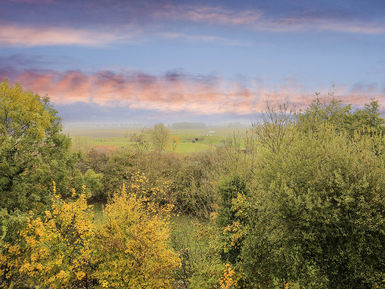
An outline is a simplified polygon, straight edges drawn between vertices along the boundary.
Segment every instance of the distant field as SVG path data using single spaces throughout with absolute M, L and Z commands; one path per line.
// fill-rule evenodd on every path
M 77 128 L 75 129 L 68 129 L 64 131 L 72 138 L 72 150 L 77 151 L 79 150 L 84 151 L 94 148 L 104 151 L 112 151 L 118 149 L 135 145 L 135 143 L 132 139 L 131 136 L 135 134 L 142 134 L 149 143 L 151 136 L 148 130 L 115 128 L 111 129 L 101 128 L 84 129 Z M 230 138 L 235 134 L 243 133 L 246 129 L 220 128 L 209 128 L 205 129 L 170 129 L 170 139 L 179 138 L 178 142 L 174 149 L 171 143 L 168 148 L 169 151 L 174 151 L 178 153 L 188 153 L 205 151 L 214 149 L 216 146 L 221 144 L 226 138 Z

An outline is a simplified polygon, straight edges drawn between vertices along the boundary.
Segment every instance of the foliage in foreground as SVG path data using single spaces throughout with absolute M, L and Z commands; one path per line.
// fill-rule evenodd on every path
M 82 287 L 90 283 L 90 277 L 91 263 L 93 252 L 92 245 L 94 233 L 92 221 L 92 212 L 87 204 L 85 195 L 81 194 L 77 200 L 72 202 L 64 202 L 59 196 L 55 196 L 51 209 L 46 211 L 44 217 L 37 217 L 32 214 L 27 218 L 27 223 L 25 229 L 21 231 L 18 244 L 8 246 L 8 271 L 5 277 L 11 281 L 11 284 L 17 284 L 14 279 L 19 279 L 23 284 L 30 287 L 43 286 L 51 288 L 60 288 L 73 286 Z
M 40 214 L 49 207 L 52 199 L 51 183 L 54 179 L 57 184 L 57 191 L 65 197 L 70 197 L 71 188 L 81 189 L 82 185 L 86 184 L 89 189 L 98 188 L 101 175 L 94 174 L 90 170 L 87 174 L 83 174 L 74 167 L 79 160 L 79 155 L 70 153 L 69 149 L 71 142 L 69 138 L 61 132 L 61 121 L 56 112 L 51 105 L 48 98 L 42 98 L 35 94 L 23 91 L 20 85 L 9 86 L 7 81 L 3 81 L 0 85 L 0 210 L 0 240 L 11 242 L 16 237 L 18 230 L 26 220 L 27 214 L 30 210 Z
M 169 236 L 168 217 L 170 212 L 170 208 L 162 208 L 153 203 L 149 202 L 147 198 L 134 194 L 126 194 L 124 187 L 122 193 L 115 196 L 110 204 L 107 205 L 104 211 L 104 221 L 96 232 L 95 243 L 97 268 L 94 272 L 94 275 L 99 281 L 102 286 L 108 288 L 170 288 L 170 280 L 171 272 L 179 266 L 179 260 L 176 254 L 168 248 Z
M 60 121 L 46 99 L 22 91 L 21 86 L 10 87 L 4 81 L 0 87 L 0 288 L 28 288 L 35 287 L 64 288 L 216 288 L 293 288 L 385 288 L 385 203 L 383 195 L 385 188 L 385 155 L 384 120 L 379 116 L 378 105 L 375 101 L 356 111 L 336 101 L 321 103 L 318 99 L 303 112 L 291 115 L 271 112 L 266 122 L 253 126 L 253 136 L 240 140 L 237 136 L 212 153 L 182 156 L 164 152 L 168 136 L 163 126 L 158 126 L 161 138 L 153 138 L 154 151 L 122 151 L 109 155 L 91 153 L 80 162 L 81 155 L 68 153 L 69 139 L 61 133 Z M 181 214 L 202 218 L 191 223 L 193 229 L 185 229 L 183 223 L 169 228 L 170 204 Z M 90 200 L 108 203 L 99 222 L 93 220 L 94 216 L 88 204 Z M 85 182 L 88 186 L 78 195 L 69 189 L 75 187 L 78 192 Z M 57 181 L 57 191 L 49 189 L 53 180 Z
M 175 288 L 195 288 L 206 289 L 219 288 L 219 281 L 221 274 L 225 267 L 221 261 L 219 251 L 216 244 L 217 229 L 214 222 L 211 220 L 200 221 L 187 216 L 173 217 L 171 241 L 174 250 L 180 254 L 181 266 L 173 272 L 175 279 Z
M 245 208 L 247 219 L 242 231 L 247 233 L 243 241 L 240 257 L 236 264 L 241 267 L 249 285 L 245 288 L 275 288 L 287 283 L 296 283 L 302 288 L 382 288 L 385 284 L 385 252 L 384 248 L 385 232 L 385 204 L 383 196 L 385 185 L 385 161 L 381 121 L 373 121 L 373 127 L 366 127 L 366 118 L 379 118 L 376 112 L 364 114 L 364 119 L 352 117 L 348 110 L 336 109 L 337 103 L 332 103 L 333 108 L 325 107 L 340 114 L 341 119 L 355 120 L 355 130 L 351 130 L 351 123 L 345 128 L 345 123 L 328 121 L 335 119 L 332 114 L 324 113 L 321 107 L 310 107 L 311 111 L 305 113 L 297 124 L 285 127 L 286 133 L 280 140 L 279 147 L 272 151 L 269 147 L 261 147 L 257 169 L 251 193 Z M 319 115 L 328 117 L 314 118 L 314 111 Z M 308 113 L 310 119 L 305 118 Z
M 26 286 L 30 287 L 43 286 L 51 288 L 170 288 L 172 271 L 179 266 L 179 258 L 169 247 L 169 231 L 167 221 L 169 210 L 162 208 L 135 194 L 130 194 L 123 190 L 120 194 L 116 195 L 103 211 L 103 223 L 96 225 L 92 222 L 93 218 L 91 208 L 87 203 L 85 194 L 81 194 L 75 201 L 63 201 L 57 196 L 50 210 L 46 210 L 44 218 L 30 216 L 17 244 L 6 244 L 3 253 L 0 257 L 1 272 L 4 286 Z

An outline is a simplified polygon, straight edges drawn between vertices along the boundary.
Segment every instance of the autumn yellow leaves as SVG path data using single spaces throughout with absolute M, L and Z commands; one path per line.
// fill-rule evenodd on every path
M 126 191 L 124 185 L 121 193 L 115 195 L 111 201 L 106 206 L 103 212 L 103 221 L 99 224 L 94 224 L 92 207 L 88 204 L 84 193 L 79 194 L 71 201 L 64 201 L 56 194 L 50 210 L 45 211 L 42 216 L 36 216 L 31 213 L 27 220 L 26 228 L 20 232 L 20 241 L 14 245 L 7 245 L 5 253 L 0 259 L 4 274 L 9 279 L 23 280 L 24 284 L 30 287 L 40 286 L 52 288 L 67 288 L 71 287 L 84 288 L 91 286 L 98 288 L 169 288 L 171 272 L 178 267 L 180 262 L 178 256 L 169 247 L 169 233 L 168 221 L 170 214 L 170 208 L 160 206 L 140 194 L 141 188 L 137 185 L 135 190 Z M 137 184 L 145 182 L 145 178 L 142 175 Z

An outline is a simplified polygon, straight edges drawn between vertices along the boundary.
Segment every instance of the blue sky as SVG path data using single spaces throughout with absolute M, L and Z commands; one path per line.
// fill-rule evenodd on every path
M 344 102 L 360 106 L 375 98 L 385 106 L 385 1 L 288 1 L 188 1 L 56 0 L 5 0 L 0 3 L 0 79 L 8 78 L 11 83 L 20 83 L 25 89 L 49 96 L 65 122 L 93 121 L 106 122 L 146 122 L 150 120 L 167 122 L 195 120 L 216 121 L 251 121 L 255 115 L 264 111 L 266 102 L 277 104 L 288 102 L 298 107 L 307 106 L 318 90 L 322 96 L 332 92 Z

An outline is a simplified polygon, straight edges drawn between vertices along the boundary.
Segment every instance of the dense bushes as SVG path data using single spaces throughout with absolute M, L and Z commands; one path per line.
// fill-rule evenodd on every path
M 170 210 L 166 207 L 162 207 L 133 192 L 126 192 L 124 188 L 121 193 L 115 195 L 103 212 L 102 222 L 97 224 L 93 221 L 93 212 L 87 203 L 85 193 L 78 195 L 73 193 L 74 201 L 64 201 L 56 196 L 50 210 L 45 211 L 44 217 L 30 215 L 17 243 L 13 244 L 8 243 L 4 244 L 4 250 L 0 258 L 0 265 L 4 288 L 8 286 L 24 287 L 71 288 L 171 288 L 171 272 L 180 265 L 178 257 L 169 247 L 169 231 L 168 222 Z
M 200 153 L 188 156 L 178 155 L 174 153 L 163 153 L 147 151 L 143 152 L 137 152 L 130 150 L 123 150 L 109 154 L 102 152 L 97 152 L 92 150 L 85 155 L 83 161 L 78 164 L 79 168 L 84 172 L 90 169 L 98 173 L 103 176 L 101 179 L 102 186 L 93 191 L 93 200 L 105 202 L 115 192 L 120 191 L 123 182 L 128 186 L 135 181 L 135 176 L 137 172 L 141 172 L 145 174 L 149 183 L 153 187 L 158 187 L 162 188 L 167 196 L 163 201 L 173 205 L 176 212 L 182 213 L 207 219 L 212 211 L 215 201 L 216 181 L 214 176 L 219 175 L 219 169 L 220 165 L 217 156 L 212 153 Z
M 123 188 L 122 193 L 116 194 L 111 203 L 106 206 L 103 217 L 104 221 L 96 231 L 95 245 L 97 266 L 94 275 L 102 286 L 108 288 L 170 288 L 171 272 L 180 265 L 177 255 L 168 248 L 169 238 L 169 232 L 168 221 L 170 210 L 148 201 L 145 197 L 134 194 L 127 194 Z
M 79 288 L 86 287 L 90 282 L 91 264 L 93 252 L 91 247 L 94 233 L 93 231 L 92 212 L 86 202 L 86 197 L 83 193 L 75 202 L 65 202 L 60 199 L 59 196 L 55 196 L 51 209 L 46 211 L 43 217 L 35 216 L 31 213 L 27 220 L 26 227 L 22 230 L 17 244 L 6 244 L 7 267 L 6 268 L 7 272 L 4 277 L 9 281 L 12 286 L 18 286 L 22 285 L 30 287 L 43 286 L 51 288 L 61 288 L 75 286 Z
M 276 288 L 291 284 L 306 288 L 381 288 L 384 284 L 384 273 L 385 205 L 383 194 L 385 186 L 385 163 L 383 155 L 384 142 L 382 121 L 375 109 L 376 105 L 372 104 L 361 111 L 351 112 L 349 107 L 344 107 L 335 102 L 325 105 L 316 102 L 309 110 L 298 116 L 298 120 L 291 121 L 281 128 L 286 131 L 276 136 L 273 126 L 282 123 L 278 121 L 263 125 L 265 129 L 259 131 L 257 142 L 259 145 L 257 166 L 252 181 L 248 183 L 248 194 L 240 199 L 235 197 L 240 190 L 234 179 L 227 182 L 225 187 L 219 187 L 224 200 L 231 195 L 232 201 L 223 202 L 217 218 L 226 220 L 228 224 L 238 224 L 237 230 L 225 230 L 229 236 L 241 241 L 241 247 L 235 246 L 228 251 L 234 257 L 230 259 L 244 278 L 239 284 L 242 288 Z M 266 140 L 279 144 L 272 148 Z M 227 223 L 220 221 L 222 227 Z M 264 136 L 261 131 L 269 134 Z
M 243 269 L 254 286 L 261 284 L 270 287 L 294 280 L 303 288 L 373 288 L 383 285 L 385 268 L 383 264 L 385 257 L 383 243 L 385 236 L 385 203 L 383 197 L 385 165 L 384 159 L 375 155 L 365 139 L 358 142 L 351 141 L 343 134 L 337 134 L 334 129 L 320 128 L 318 132 L 313 134 L 295 133 L 289 143 L 283 145 L 278 153 L 267 151 L 261 155 L 260 169 L 256 176 L 258 185 L 250 199 L 248 222 L 249 235 L 245 238 L 242 255 Z
M 220 204 L 217 217 L 217 224 L 221 230 L 220 234 L 221 256 L 223 261 L 227 263 L 235 264 L 239 263 L 240 253 L 242 248 L 242 244 L 244 236 L 243 227 L 245 219 L 243 209 L 247 194 L 246 182 L 240 176 L 232 176 L 232 177 L 225 179 L 219 184 Z
M 171 242 L 174 249 L 179 255 L 181 262 L 181 266 L 175 270 L 173 274 L 175 278 L 175 288 L 193 288 L 210 289 L 219 287 L 219 281 L 221 274 L 225 267 L 221 260 L 216 238 L 218 230 L 213 220 L 198 221 L 186 216 L 174 217 L 171 226 L 172 227 Z
M 335 101 L 327 104 L 317 100 L 304 111 L 296 114 L 270 110 L 264 122 L 257 124 L 243 137 L 235 135 L 212 152 L 184 155 L 164 151 L 167 133 L 161 125 L 157 127 L 160 138 L 154 139 L 158 149 L 150 152 L 145 145 L 137 149 L 123 149 L 109 154 L 92 151 L 83 154 L 69 152 L 70 140 L 61 133 L 60 121 L 46 99 L 22 91 L 19 86 L 11 88 L 4 81 L 0 86 L 0 191 L 0 288 L 25 288 L 235 288 L 383 288 L 385 284 L 385 200 L 385 154 L 384 121 L 379 115 L 377 102 L 372 102 L 359 111 Z M 99 211 L 91 207 L 91 203 L 106 209 Z M 170 225 L 171 211 L 176 212 Z

